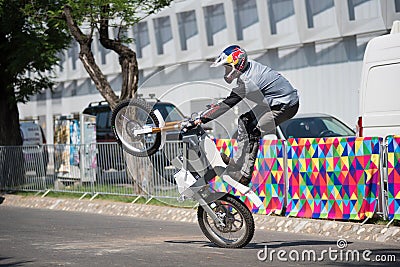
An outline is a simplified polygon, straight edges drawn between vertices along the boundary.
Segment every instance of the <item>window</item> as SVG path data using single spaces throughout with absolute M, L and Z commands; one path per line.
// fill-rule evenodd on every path
M 43 90 L 45 91 L 42 91 L 35 96 L 37 97 L 36 100 L 38 101 L 42 101 L 47 99 L 47 90 Z
M 72 70 L 76 70 L 76 66 L 79 56 L 79 50 L 78 43 L 74 40 L 73 40 L 69 49 L 68 50 L 68 58 L 71 58 L 72 68 Z
M 306 3 L 307 20 L 307 24 L 308 28 L 314 28 L 314 16 L 315 16 L 325 11 L 330 8 L 334 7 L 334 1 L 332 0 L 306 0 L 305 5 Z
M 354 132 L 346 125 L 342 122 L 333 117 L 321 117 L 315 116 L 316 117 L 290 119 L 281 124 L 280 127 L 285 137 L 288 138 L 292 137 L 295 138 L 313 138 L 322 137 L 345 136 L 354 136 Z
M 162 17 L 154 19 L 154 23 L 156 39 L 157 47 L 157 53 L 160 55 L 164 54 L 164 44 L 171 40 L 172 40 L 172 34 L 170 18 L 167 16 L 163 17 Z
M 103 130 L 109 128 L 109 113 L 111 112 L 105 111 L 98 113 L 96 117 L 96 126 L 99 130 Z
M 339 123 L 339 121 L 333 118 L 329 119 L 325 119 L 323 120 L 327 130 L 342 136 L 350 136 L 354 135 L 354 133 L 350 131 L 350 129 L 341 123 Z
M 142 58 L 143 56 L 143 51 L 142 51 L 144 47 L 150 44 L 148 29 L 148 25 L 147 22 L 139 22 L 139 23 L 135 25 L 133 30 L 134 32 L 134 41 L 136 45 L 136 53 L 138 58 Z
M 271 30 L 271 34 L 276 34 L 278 33 L 277 26 L 278 23 L 293 15 L 294 15 L 294 9 L 293 0 L 268 0 L 268 8 L 270 23 Z
M 378 10 L 376 10 L 377 4 L 379 5 L 378 1 L 373 1 L 376 3 L 372 3 L 372 0 L 347 0 L 348 2 L 349 21 L 353 21 L 357 19 L 366 19 L 372 17 L 376 17 L 377 15 Z
M 193 11 L 182 12 L 177 14 L 178 24 L 179 29 L 180 41 L 181 49 L 183 50 L 187 50 L 187 40 L 191 37 L 195 36 L 198 32 L 196 21 L 196 17 L 194 9 Z
M 62 91 L 62 97 L 69 97 L 74 96 L 76 95 L 77 81 L 78 80 L 74 80 L 68 83 L 64 83 L 64 85 Z
M 155 108 L 159 110 L 162 116 L 165 120 L 166 122 L 179 121 L 183 119 L 183 115 L 180 112 L 174 105 L 167 103 L 158 103 L 158 101 L 155 105 Z
M 51 95 L 52 99 L 61 99 L 63 90 L 64 90 L 64 83 L 62 83 L 64 82 L 60 83 L 51 91 Z
M 90 78 L 86 78 L 83 82 L 82 80 L 79 85 L 77 84 L 75 84 L 76 88 L 75 91 L 77 92 L 74 94 L 79 95 L 85 95 L 90 94 L 90 89 L 91 82 L 92 82 Z
M 395 12 L 400 12 L 400 0 L 394 0 L 395 2 Z
M 120 26 L 122 27 L 114 27 L 112 28 L 114 35 L 114 39 L 123 42 L 126 46 L 126 40 L 130 38 L 128 36 L 128 32 L 126 28 L 127 27 Z
M 234 6 L 234 12 L 236 31 L 237 40 L 243 40 L 243 29 L 244 29 L 258 22 L 258 18 L 256 0 L 236 0 L 233 2 Z
M 64 52 L 60 52 L 58 53 L 59 63 L 59 71 L 62 72 L 64 71 L 64 67 L 63 65 L 65 62 L 65 56 Z
M 205 20 L 207 35 L 207 42 L 208 46 L 210 46 L 214 45 L 214 35 L 227 27 L 225 17 L 223 4 L 218 4 L 216 5 L 215 5 L 203 7 L 204 12 L 205 16 Z

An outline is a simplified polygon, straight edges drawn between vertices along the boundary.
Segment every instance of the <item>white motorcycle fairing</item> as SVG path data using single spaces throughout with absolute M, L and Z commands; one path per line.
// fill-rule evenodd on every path
M 213 169 L 220 168 L 226 168 L 227 166 L 223 161 L 217 148 L 213 140 L 206 135 L 204 135 L 200 142 L 200 146 L 203 153 L 209 163 Z M 174 175 L 178 188 L 179 193 L 184 196 L 189 198 L 193 196 L 194 192 L 190 188 L 197 181 L 195 177 L 188 171 L 182 168 L 179 172 Z M 221 177 L 224 181 L 237 190 L 242 194 L 249 198 L 252 202 L 257 208 L 264 207 L 263 203 L 259 197 L 248 187 L 239 183 L 233 179 L 228 175 L 224 174 Z
M 227 166 L 223 161 L 220 155 L 220 153 L 215 144 L 207 135 L 203 140 L 202 145 L 203 149 L 208 160 L 213 168 L 220 167 L 226 168 Z M 233 179 L 228 175 L 224 174 L 221 178 L 230 185 L 238 190 L 242 194 L 243 194 L 251 200 L 257 208 L 263 207 L 263 204 L 261 200 L 249 187 L 244 185 Z
M 182 169 L 174 175 L 174 178 L 178 187 L 178 192 L 182 195 L 188 198 L 192 197 L 194 193 L 190 188 L 197 181 L 194 177 L 190 172 L 183 169 Z

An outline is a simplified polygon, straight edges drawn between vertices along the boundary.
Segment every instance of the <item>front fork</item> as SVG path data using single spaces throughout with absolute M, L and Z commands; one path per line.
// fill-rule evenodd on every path
M 225 193 L 213 193 L 211 194 L 203 192 L 207 190 L 208 189 L 204 190 L 200 190 L 194 193 L 193 197 L 205 211 L 213 220 L 218 227 L 225 227 L 225 223 L 223 221 L 213 210 L 209 205 L 209 203 L 211 203 L 216 200 L 222 197 Z
M 218 227 L 224 227 L 225 224 L 220 217 L 216 215 L 212 208 L 207 204 L 212 202 L 214 200 L 216 200 L 221 197 L 219 193 L 213 194 L 208 191 L 209 190 L 208 183 L 205 182 L 204 178 L 197 180 L 194 184 L 189 187 L 193 194 L 191 197 L 199 203 L 199 204 L 213 220 Z M 188 170 L 189 148 L 190 146 L 198 149 L 198 145 L 196 144 L 194 136 L 188 136 L 187 138 L 183 138 L 184 142 L 183 157 L 181 161 L 182 166 L 183 170 Z M 179 163 L 175 161 L 174 164 L 176 167 L 180 165 Z

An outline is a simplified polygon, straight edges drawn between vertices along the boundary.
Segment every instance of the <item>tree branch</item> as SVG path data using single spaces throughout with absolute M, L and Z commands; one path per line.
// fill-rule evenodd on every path
M 88 38 L 81 30 L 75 22 L 72 15 L 72 7 L 68 5 L 65 5 L 63 10 L 63 17 L 67 23 L 67 25 L 72 35 L 79 44 L 83 44 L 88 42 Z
M 109 20 L 107 16 L 110 8 L 109 5 L 104 5 L 102 9 L 100 21 L 100 43 L 107 49 L 112 50 L 119 55 L 119 62 L 121 66 L 122 78 L 122 85 L 120 98 L 121 100 L 134 97 L 133 96 L 137 90 L 138 80 L 138 65 L 135 52 L 127 46 L 122 43 L 119 39 L 115 40 L 109 38 Z
M 98 90 L 105 99 L 110 105 L 112 109 L 116 106 L 118 102 L 118 98 L 111 87 L 105 76 L 100 69 L 96 63 L 93 54 L 91 50 L 91 44 L 92 40 L 91 36 L 85 35 L 76 24 L 73 18 L 72 13 L 72 9 L 69 5 L 65 5 L 63 14 L 65 19 L 68 27 L 71 33 L 74 37 L 76 41 L 80 44 L 80 48 L 79 57 L 89 75 L 95 84 Z

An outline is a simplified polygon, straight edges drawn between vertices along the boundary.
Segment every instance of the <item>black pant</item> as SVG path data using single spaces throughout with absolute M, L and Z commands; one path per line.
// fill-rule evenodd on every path
M 259 146 L 259 142 L 262 135 L 274 133 L 276 132 L 276 126 L 293 117 L 297 113 L 299 106 L 299 102 L 291 106 L 280 105 L 269 108 L 263 105 L 258 105 L 248 112 L 241 115 L 238 121 L 238 149 L 234 156 L 233 160 L 236 166 L 242 166 L 240 171 L 243 176 L 250 178 L 254 169 L 254 165 L 257 155 Z

